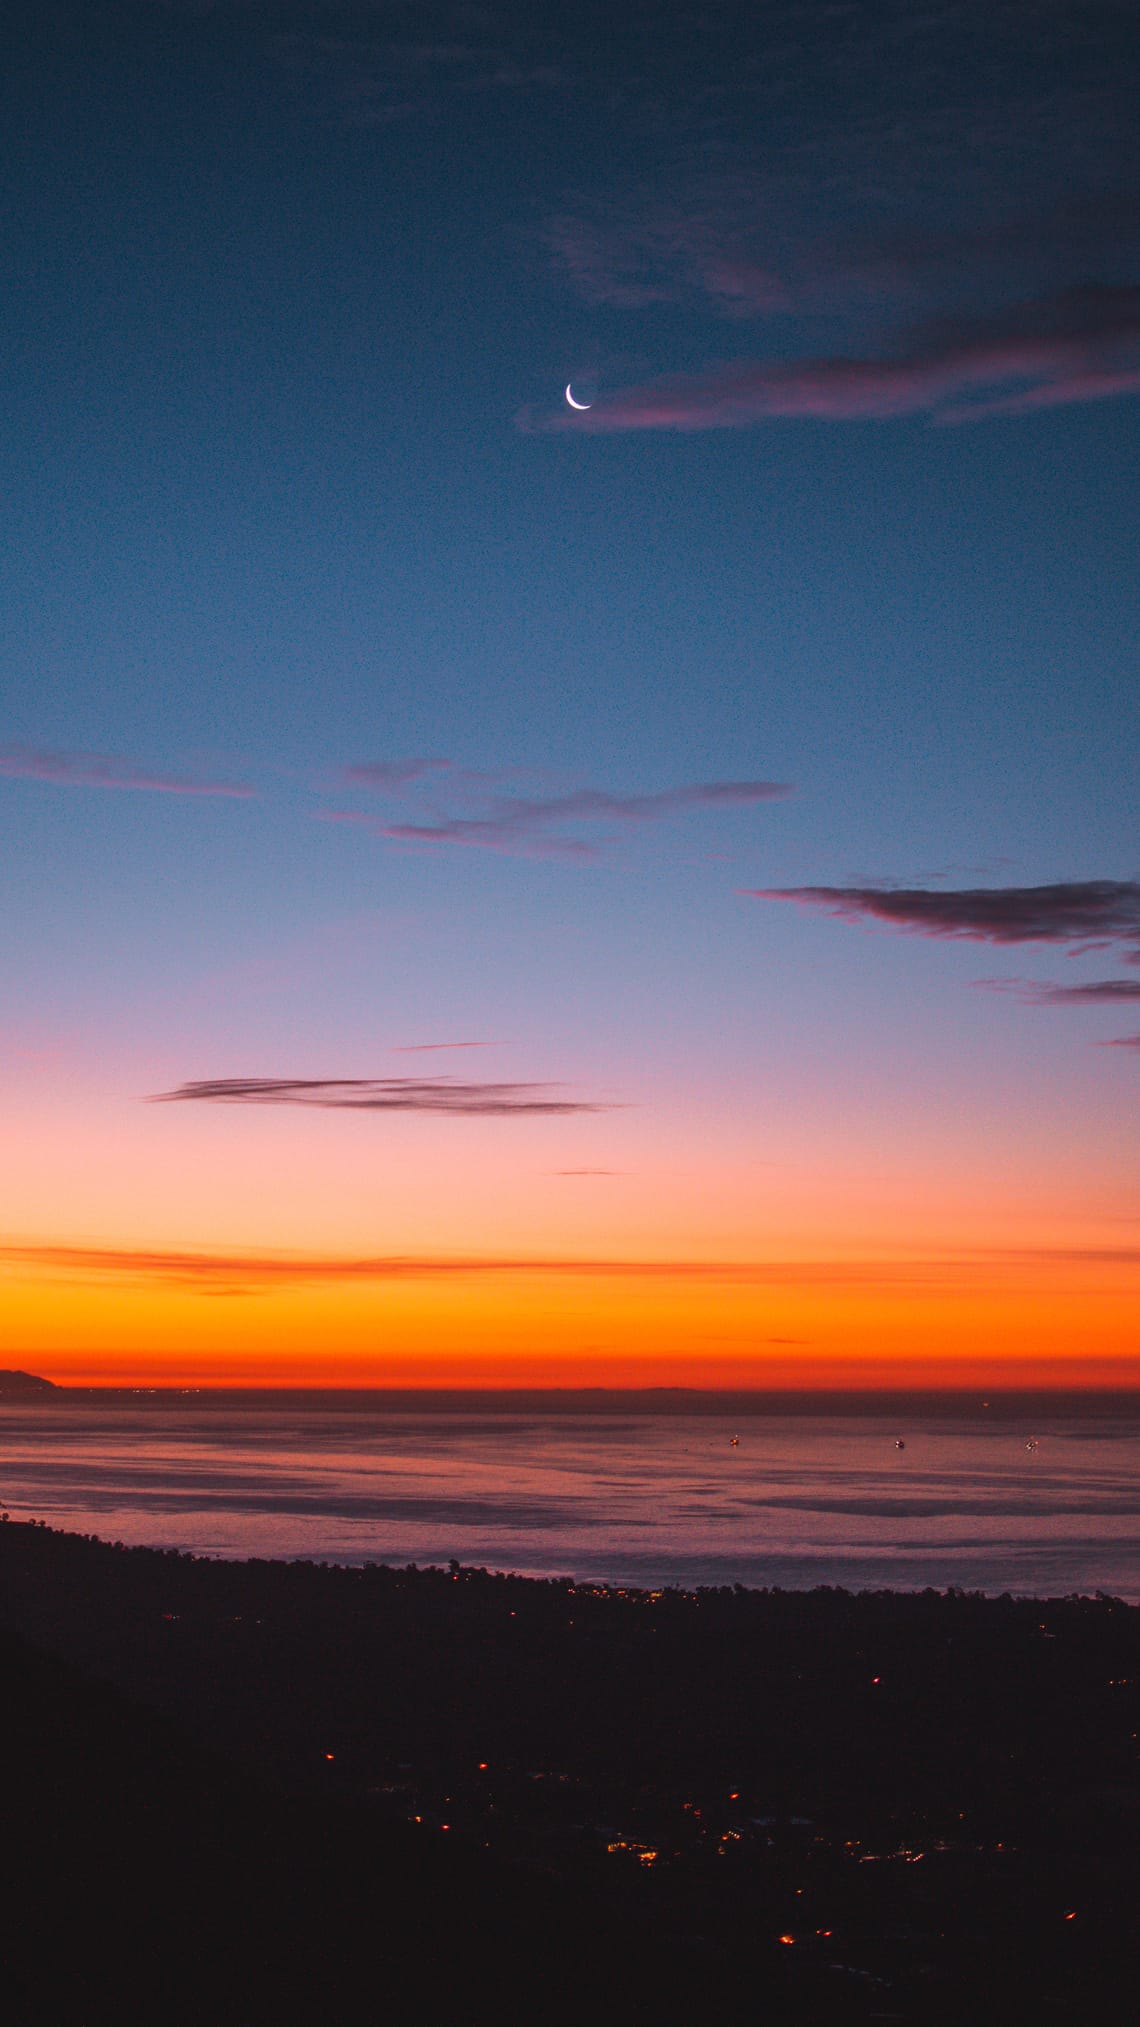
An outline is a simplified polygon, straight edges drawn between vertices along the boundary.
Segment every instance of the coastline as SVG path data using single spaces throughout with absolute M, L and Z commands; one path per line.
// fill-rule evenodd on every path
M 847 1388 L 700 1389 L 680 1387 L 617 1388 L 253 1387 L 236 1385 L 154 1386 L 82 1385 L 50 1381 L 43 1389 L 0 1391 L 0 1407 L 38 1405 L 143 1406 L 148 1402 L 169 1410 L 189 1401 L 199 1406 L 288 1410 L 311 1407 L 325 1411 L 431 1415 L 477 1414 L 610 1415 L 789 1417 L 925 1415 L 934 1420 L 984 1414 L 995 1420 L 1112 1415 L 1140 1423 L 1140 1388 L 1064 1387 Z

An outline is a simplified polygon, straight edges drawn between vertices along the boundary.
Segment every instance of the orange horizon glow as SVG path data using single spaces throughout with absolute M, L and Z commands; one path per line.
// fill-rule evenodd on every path
M 24 1118 L 0 1184 L 0 1361 L 66 1384 L 453 1388 L 568 1387 L 775 1389 L 1140 1387 L 1140 1269 L 1124 1176 L 1125 1143 L 1076 1119 L 1063 1166 L 1038 1163 L 1031 1132 L 987 1126 L 984 1146 L 945 1115 L 925 1140 L 902 1117 L 876 1111 L 860 1128 L 830 1124 L 810 1092 L 782 1118 L 773 1106 L 758 1159 L 755 1121 L 670 1102 L 666 1117 L 633 1108 L 568 1128 L 560 1121 L 395 1120 L 384 1125 L 335 1114 L 149 1107 L 88 1099 Z
M 919 1389 L 1064 1387 L 1119 1390 L 1140 1387 L 1135 1264 L 1130 1248 L 978 1249 L 891 1257 L 737 1261 L 476 1256 L 342 1256 L 24 1244 L 0 1249 L 6 1303 L 6 1361 L 65 1384 L 453 1388 Z
M 62 1390 L 176 1392 L 223 1395 L 259 1391 L 350 1393 L 374 1391 L 417 1399 L 426 1393 L 485 1395 L 490 1399 L 513 1393 L 562 1395 L 571 1394 L 690 1393 L 696 1396 L 722 1394 L 730 1401 L 744 1394 L 801 1396 L 950 1395 L 1000 1397 L 1083 1393 L 1093 1397 L 1140 1393 L 1140 1360 L 1095 1362 L 1057 1360 L 1026 1370 L 976 1360 L 937 1369 L 931 1364 L 810 1364 L 798 1369 L 743 1365 L 737 1377 L 725 1368 L 714 1379 L 646 1377 L 630 1368 L 607 1369 L 605 1378 L 573 1368 L 562 1378 L 546 1367 L 514 1366 L 493 1376 L 458 1365 L 380 1369 L 375 1366 L 318 1368 L 309 1364 L 219 1371 L 217 1366 L 128 1365 L 110 1372 L 104 1363 L 93 1366 L 37 1363 L 36 1372 Z M 29 1370 L 23 1358 L 17 1369 Z

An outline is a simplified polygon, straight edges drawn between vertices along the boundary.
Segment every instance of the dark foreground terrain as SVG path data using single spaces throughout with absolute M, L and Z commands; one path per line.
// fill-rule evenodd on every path
M 1106 1598 L 1042 1602 L 934 1594 L 622 1591 L 492 1576 L 484 1572 L 214 1562 L 7 1524 L 0 1526 L 0 1642 L 4 1819 L 0 1856 L 0 1922 L 5 2020 L 16 2021 L 753 2021 L 763 2023 L 1104 2021 L 1137 2017 L 1140 1611 Z

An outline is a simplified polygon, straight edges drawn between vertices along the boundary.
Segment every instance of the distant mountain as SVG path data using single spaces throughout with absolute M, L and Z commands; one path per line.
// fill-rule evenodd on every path
M 16 1394 L 37 1393 L 57 1390 L 55 1383 L 45 1378 L 19 1370 L 0 1370 L 0 1394 Z

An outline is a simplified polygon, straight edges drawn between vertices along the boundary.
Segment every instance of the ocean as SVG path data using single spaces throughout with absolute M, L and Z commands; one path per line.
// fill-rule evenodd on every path
M 0 1398 L 0 1503 L 13 1516 L 127 1543 L 168 1546 L 212 1556 L 435 1564 L 453 1559 L 494 1569 L 650 1586 L 716 1584 L 965 1589 L 1038 1595 L 1101 1591 L 1140 1602 L 1140 1400 L 1116 1397 L 997 1399 L 988 1404 L 945 1397 L 797 1401 L 672 1395 L 400 1397 L 385 1395 L 68 1392 L 31 1400 Z

